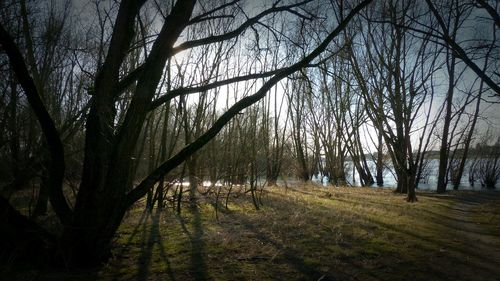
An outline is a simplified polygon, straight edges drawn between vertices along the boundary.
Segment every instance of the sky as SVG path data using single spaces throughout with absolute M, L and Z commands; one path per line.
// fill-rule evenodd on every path
M 481 131 L 485 131 L 487 127 L 490 127 L 494 135 L 500 135 L 500 115 L 499 106 L 500 98 L 496 97 L 488 97 L 492 95 L 486 95 L 486 100 L 495 102 L 494 103 L 482 102 L 481 115 L 485 117 L 480 120 L 479 128 L 482 128 Z M 94 11 L 95 9 L 95 1 L 85 0 L 74 0 L 70 1 L 74 8 L 75 18 L 83 22 L 78 23 L 82 26 L 95 22 L 97 20 L 97 16 Z M 473 20 L 464 24 L 467 26 L 459 35 L 462 41 L 466 41 L 483 33 L 488 32 L 487 28 L 478 20 Z M 238 96 L 242 96 L 244 92 L 242 89 L 244 84 L 240 84 L 228 88 L 224 87 L 220 89 L 219 100 L 217 102 L 219 110 L 225 108 L 227 103 L 228 90 L 231 92 L 236 92 Z M 261 0 L 257 1 L 244 2 L 248 5 L 246 10 L 249 16 L 251 16 L 259 11 L 258 8 L 270 3 L 272 1 Z M 469 85 L 476 79 L 476 75 L 468 69 L 461 78 L 460 83 L 466 85 L 459 88 L 465 88 Z M 276 95 L 270 97 L 272 103 L 274 103 L 276 98 L 279 101 L 285 98 L 282 82 L 276 88 Z M 437 109 L 439 105 L 443 102 L 444 98 L 442 93 L 446 92 L 445 87 L 437 87 L 438 95 L 435 100 L 434 108 Z M 100 7 L 111 7 L 114 1 L 108 0 L 98 1 Z M 182 52 L 175 56 L 177 60 L 182 61 L 189 52 Z M 486 16 L 480 9 L 475 16 L 476 19 Z M 374 134 L 371 126 L 367 125 L 365 132 Z M 367 145 L 372 151 L 375 148 L 368 142 Z M 257 81 L 254 88 L 256 90 L 258 85 L 263 81 Z M 65 0 L 53 0 L 60 3 Z M 229 103 L 233 102 L 234 99 L 230 99 Z M 235 96 L 232 93 L 228 96 Z M 285 124 L 283 119 L 282 124 Z

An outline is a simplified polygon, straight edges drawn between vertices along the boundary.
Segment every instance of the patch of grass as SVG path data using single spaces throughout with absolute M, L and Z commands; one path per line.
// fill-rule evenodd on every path
M 162 212 L 144 213 L 142 205 L 131 211 L 117 233 L 114 244 L 113 258 L 96 275 L 86 275 L 99 280 L 317 280 L 322 277 L 326 280 L 498 280 L 500 273 L 500 214 L 500 192 L 450 192 L 442 195 L 426 192 L 418 193 L 419 202 L 413 204 L 405 202 L 405 196 L 385 189 L 367 188 L 327 188 L 308 185 L 292 188 L 266 188 L 262 199 L 264 204 L 259 211 L 255 210 L 248 194 L 243 194 L 231 199 L 227 209 L 220 207 L 217 221 L 213 206 L 214 198 L 208 197 L 200 198 L 197 210 L 184 208 L 180 216 L 169 208 Z
M 211 204 L 201 202 L 200 208 L 195 213 L 185 210 L 180 217 L 169 211 L 140 218 L 140 212 L 133 213 L 121 227 L 116 240 L 115 258 L 99 274 L 99 279 L 172 280 L 316 280 L 322 277 L 341 280 L 496 280 L 500 274 L 500 269 L 491 255 L 497 255 L 500 248 L 498 206 L 500 195 L 495 193 L 461 192 L 449 193 L 444 196 L 420 192 L 419 203 L 411 204 L 404 201 L 404 196 L 385 189 L 355 188 L 325 188 L 309 185 L 292 189 L 272 188 L 266 189 L 263 199 L 264 205 L 259 212 L 255 210 L 249 197 L 242 195 L 231 201 L 227 209 L 221 208 L 218 222 Z M 483 200 L 477 204 L 468 204 L 467 198 L 473 200 Z M 136 227 L 141 229 L 133 234 Z M 211 202 L 212 198 L 204 198 Z

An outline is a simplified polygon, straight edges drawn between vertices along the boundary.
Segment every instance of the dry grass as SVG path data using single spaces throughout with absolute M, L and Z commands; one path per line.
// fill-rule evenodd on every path
M 212 205 L 203 203 L 197 212 L 186 211 L 179 218 L 170 211 L 145 217 L 142 213 L 132 214 L 120 230 L 116 243 L 115 258 L 98 274 L 101 280 L 123 279 L 132 280 L 317 280 L 322 277 L 326 280 L 498 280 L 500 273 L 499 259 L 500 241 L 499 193 L 458 192 L 440 196 L 429 193 L 421 193 L 417 204 L 406 203 L 403 196 L 381 189 L 355 188 L 322 188 L 314 185 L 285 190 L 281 188 L 268 189 L 263 196 L 264 207 L 258 212 L 254 209 L 249 198 L 244 195 L 232 200 L 228 210 L 224 210 L 216 221 Z
M 184 209 L 179 217 L 170 208 L 161 213 L 146 214 L 140 206 L 130 212 L 115 238 L 114 257 L 99 272 L 81 274 L 55 273 L 38 274 L 38 279 L 159 280 L 320 280 L 411 280 L 500 280 L 500 192 L 452 192 L 442 195 L 418 193 L 419 203 L 406 203 L 403 196 L 384 189 L 362 188 L 325 188 L 310 185 L 286 189 L 282 188 L 266 188 L 262 198 L 264 205 L 259 212 L 255 210 L 248 195 L 243 194 L 230 200 L 229 208 L 220 210 L 218 222 L 216 219 L 211 197 L 201 198 L 198 210 Z

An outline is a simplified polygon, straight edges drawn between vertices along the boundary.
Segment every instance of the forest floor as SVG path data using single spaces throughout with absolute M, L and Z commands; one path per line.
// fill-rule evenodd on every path
M 22 280 L 261 280 L 500 280 L 500 191 L 455 191 L 442 194 L 418 192 L 418 203 L 406 203 L 403 196 L 386 189 L 368 188 L 327 188 L 311 185 L 289 188 L 266 188 L 261 199 L 263 204 L 259 210 L 255 209 L 249 194 L 239 193 L 236 198 L 230 198 L 227 210 L 220 205 L 217 220 L 212 197 L 200 197 L 197 208 L 183 208 L 179 216 L 170 207 L 161 212 L 147 213 L 141 205 L 130 211 L 115 239 L 112 259 L 102 268 L 93 272 L 27 272 L 15 275 Z

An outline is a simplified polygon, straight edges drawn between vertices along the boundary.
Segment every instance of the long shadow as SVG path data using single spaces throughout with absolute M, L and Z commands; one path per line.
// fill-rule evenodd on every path
M 484 235 L 495 235 L 491 233 L 485 232 L 472 231 L 461 228 L 458 224 L 472 224 L 475 222 L 450 216 L 444 215 L 439 213 L 424 209 L 419 209 L 419 213 L 420 212 L 428 214 L 425 217 L 426 219 L 431 221 L 437 225 L 441 225 L 446 227 L 452 229 L 459 231 L 469 232 Z M 379 206 L 387 208 L 386 211 L 396 211 L 403 208 L 388 203 L 376 202 L 369 200 L 363 201 L 363 204 L 358 201 L 351 200 L 344 198 L 331 198 L 331 200 L 342 202 L 347 204 L 360 205 L 368 205 Z M 459 211 L 466 212 L 465 210 L 461 210 Z M 358 217 L 362 217 L 358 215 Z
M 193 230 L 191 234 L 187 228 L 186 223 L 183 218 L 179 217 L 180 224 L 183 231 L 188 237 L 190 241 L 191 247 L 191 262 L 190 269 L 192 273 L 195 280 L 207 280 L 208 278 L 206 270 L 206 266 L 204 258 L 205 254 L 205 243 L 203 239 L 204 232 L 203 230 L 201 216 L 200 212 L 195 202 L 192 202 L 189 207 L 189 211 L 192 216 L 192 224 Z
M 476 210 L 470 209 L 484 204 L 500 204 L 500 194 L 497 192 L 493 192 L 484 191 L 471 194 L 457 194 L 452 197 L 439 197 L 433 194 L 429 194 L 424 197 L 437 198 L 440 200 L 444 200 L 451 201 L 451 204 L 447 205 L 439 204 L 441 206 L 447 209 L 452 213 L 458 212 L 462 214 L 485 214 L 484 210 Z M 456 218 L 450 218 L 449 219 L 460 222 L 467 223 L 474 223 L 474 221 L 461 220 Z M 482 225 L 495 225 L 493 224 L 482 223 Z M 427 211 L 435 215 L 437 214 Z M 440 215 L 444 218 L 445 215 Z
M 359 201 L 353 200 L 343 196 L 321 197 L 321 196 L 318 198 L 328 200 L 337 201 L 349 204 L 363 206 L 370 205 L 376 205 L 390 209 L 395 211 L 403 208 L 393 204 L 380 202 L 376 202 L 368 199 L 370 197 L 366 196 L 362 197 L 357 197 L 357 199 L 362 201 Z M 302 191 L 294 189 L 292 189 L 293 191 L 310 196 L 317 196 L 316 194 L 307 192 L 308 191 Z
M 303 274 L 308 280 L 317 280 L 323 276 L 325 276 L 325 272 L 320 271 L 305 262 L 303 258 L 299 257 L 298 253 L 293 250 L 286 247 L 270 238 L 265 234 L 259 230 L 258 230 L 256 226 L 249 221 L 244 214 L 231 213 L 227 215 L 234 217 L 233 218 L 238 221 L 248 230 L 255 234 L 258 239 L 263 242 L 267 243 L 271 245 L 280 251 L 284 255 L 285 261 L 291 265 L 297 270 Z M 329 276 L 327 277 L 331 279 L 323 279 L 326 280 L 335 280 L 333 277 Z
M 465 229 L 461 228 L 461 226 L 456 224 L 469 224 L 471 225 L 475 223 L 473 220 L 467 220 L 434 212 L 425 209 L 421 209 L 418 211 L 426 213 L 429 215 L 429 219 L 433 222 L 447 227 L 451 229 L 483 235 L 495 236 L 495 233 L 484 231 Z M 471 205 L 471 207 L 485 203 L 490 203 L 500 199 L 500 197 L 491 197 L 490 195 L 484 194 L 475 194 L 468 197 L 466 193 L 456 197 L 442 197 L 431 194 L 426 194 L 422 197 L 436 198 L 451 201 L 456 204 Z M 349 204 L 360 205 L 376 205 L 389 208 L 393 210 L 402 209 L 388 203 L 377 202 L 366 199 L 362 203 L 358 201 L 350 200 L 346 198 L 335 197 L 330 199 L 333 200 Z M 464 209 L 456 207 L 444 205 L 440 205 L 451 211 L 456 211 L 464 213 L 484 213 L 481 211 L 474 211 L 467 208 Z M 308 195 L 313 195 L 306 192 L 296 191 Z M 493 223 L 489 224 L 483 222 L 482 225 L 494 225 Z
M 428 237 L 409 231 L 398 228 L 394 226 L 368 217 L 363 217 L 372 223 L 383 227 L 403 234 L 408 235 L 426 242 L 431 243 L 435 245 L 440 245 L 439 240 Z M 455 229 L 467 232 L 483 235 L 494 235 L 491 233 L 482 232 L 475 230 L 465 230 L 461 229 L 454 225 L 440 220 L 435 218 L 431 218 L 431 221 L 436 224 L 448 228 Z M 472 253 L 462 248 L 446 245 L 446 247 L 457 252 L 461 253 L 465 255 L 475 256 L 477 259 L 482 257 L 476 253 Z M 443 218 L 447 218 L 445 219 L 455 221 L 459 223 L 473 223 L 473 222 L 445 216 L 443 215 L 439 215 Z M 347 203 L 353 203 L 349 200 L 335 198 L 334 200 L 338 200 Z M 420 210 L 428 213 L 432 216 L 437 214 L 427 210 Z M 375 203 L 374 204 L 382 205 L 386 203 Z M 457 202 L 456 198 L 452 201 Z M 353 212 L 354 216 L 358 213 Z M 461 210 L 462 212 L 465 210 Z M 488 263 L 487 261 L 484 263 Z
M 387 229 L 424 241 L 437 246 L 441 246 L 459 253 L 466 256 L 471 256 L 483 261 L 486 265 L 487 263 L 491 268 L 489 268 L 484 266 L 480 264 L 475 263 L 474 266 L 478 269 L 494 274 L 498 274 L 498 271 L 494 271 L 491 269 L 496 267 L 495 261 L 490 261 L 486 259 L 479 253 L 472 252 L 459 247 L 447 244 L 448 245 L 444 245 L 438 240 L 430 237 L 426 237 L 417 233 L 413 233 L 412 231 L 398 228 L 397 227 L 374 219 L 366 218 L 372 223 L 377 224 Z M 469 266 L 472 264 L 457 260 L 455 264 L 469 265 Z M 428 248 L 429 252 L 433 250 L 432 248 Z M 422 247 L 426 248 L 425 246 Z
M 151 216 L 151 226 L 149 231 L 149 235 L 146 237 L 147 233 L 146 228 L 146 224 L 144 221 L 143 237 L 143 241 L 142 245 L 141 254 L 138 261 L 138 267 L 139 267 L 136 280 L 139 281 L 147 280 L 150 272 L 149 271 L 154 245 L 157 244 L 159 248 L 160 255 L 163 261 L 166 265 L 168 275 L 171 280 L 175 280 L 175 278 L 172 271 L 171 264 L 166 254 L 166 252 L 161 240 L 162 240 L 160 229 L 160 223 L 161 211 L 157 211 L 154 215 Z
M 418 211 L 423 213 L 427 213 L 430 219 L 434 222 L 438 223 L 443 224 L 448 221 L 455 221 L 459 223 L 471 224 L 476 223 L 472 220 L 467 220 L 454 217 L 448 215 L 442 214 L 425 209 L 419 209 Z M 383 207 L 387 207 L 388 209 L 387 211 L 391 210 L 395 211 L 404 208 L 400 207 L 387 203 L 377 202 L 369 200 L 366 200 L 362 203 L 355 201 L 350 200 L 341 198 L 332 198 L 331 200 L 343 202 L 348 204 L 367 205 L 377 205 Z M 460 212 L 472 212 L 472 211 L 460 209 L 452 209 Z M 448 208 L 451 209 L 453 208 Z
M 492 202 L 500 200 L 500 191 L 475 191 L 468 193 L 453 193 L 442 195 L 443 194 L 428 193 L 424 193 L 418 194 L 418 196 L 432 198 L 441 200 L 452 201 L 458 201 L 464 203 L 473 204 L 473 205 Z
M 481 253 L 474 252 L 452 245 L 442 245 L 442 242 L 437 239 L 431 237 L 427 237 L 418 233 L 407 230 L 401 229 L 397 227 L 372 218 L 367 217 L 363 216 L 363 218 L 371 223 L 396 232 L 415 238 L 419 240 L 424 241 L 437 246 L 443 246 L 450 250 L 452 250 L 466 256 L 471 256 L 484 261 L 483 262 L 492 268 L 489 268 L 483 265 L 479 264 L 473 264 L 478 269 L 489 272 L 493 274 L 499 273 L 490 269 L 494 268 L 494 262 L 492 261 L 485 260 Z M 335 198 L 331 200 L 337 200 L 342 201 L 349 204 L 358 203 L 353 201 L 344 199 Z M 345 211 L 346 213 L 350 213 L 355 216 L 362 217 L 355 212 L 351 211 Z M 450 198 L 451 200 L 461 202 L 456 198 Z M 470 200 L 473 204 L 477 202 L 474 200 Z M 464 261 L 455 261 L 459 264 Z M 298 202 L 294 202 L 294 204 L 303 204 Z M 377 203 L 378 205 L 382 205 L 385 203 Z M 435 249 L 429 248 L 428 250 L 431 251 Z M 435 274 L 442 274 L 436 271 Z M 469 264 L 463 263 L 464 266 Z M 469 202 L 464 203 L 468 204 Z M 448 226 L 443 225 L 444 227 Z
M 446 216 L 442 215 L 426 210 L 421 210 L 430 214 L 426 219 L 431 222 L 442 227 L 446 227 L 451 231 L 455 231 L 459 232 L 484 236 L 488 236 L 495 237 L 499 234 L 483 229 L 477 229 L 474 221 L 465 220 Z M 486 223 L 481 223 L 481 226 L 495 226 L 495 224 L 491 223 L 492 224 Z M 481 243 L 479 238 L 475 243 Z
M 156 227 L 158 240 L 159 241 L 158 245 L 160 253 L 160 256 L 165 263 L 167 267 L 167 273 L 171 280 L 175 281 L 175 278 L 173 274 L 171 265 L 170 261 L 167 256 L 165 248 L 163 244 L 162 242 L 161 244 L 162 239 L 161 234 L 158 227 L 157 229 Z M 159 220 L 157 218 L 156 223 L 159 224 Z
M 130 234 L 127 240 L 127 242 L 125 242 L 125 245 L 130 245 L 133 241 L 136 235 L 140 233 L 140 227 L 141 229 L 141 226 L 143 231 L 141 233 L 144 233 L 146 222 L 150 215 L 150 212 L 144 210 L 140 217 L 139 221 Z

